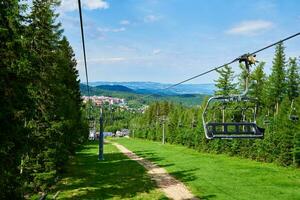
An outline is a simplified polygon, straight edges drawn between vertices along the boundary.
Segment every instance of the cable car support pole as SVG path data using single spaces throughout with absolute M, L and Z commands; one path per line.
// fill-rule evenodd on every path
M 88 71 L 86 55 L 85 41 L 83 23 L 82 13 L 81 4 L 81 0 L 78 0 L 79 15 L 80 19 L 81 36 L 83 52 L 84 60 L 85 72 L 88 95 L 90 98 L 90 92 L 88 75 Z M 103 142 L 104 144 L 103 137 L 103 130 L 104 132 L 103 125 L 103 114 L 102 105 L 100 108 L 100 117 L 99 121 L 100 125 L 99 138 L 99 153 L 98 158 L 99 160 L 103 160 L 104 159 L 103 154 Z M 88 117 L 90 120 L 90 111 L 88 107 Z
M 99 149 L 98 160 L 104 160 L 103 151 L 104 138 L 103 134 L 104 130 L 103 121 L 104 123 L 103 114 L 103 110 L 101 105 L 100 108 L 100 115 L 99 122 L 100 126 L 99 137 Z

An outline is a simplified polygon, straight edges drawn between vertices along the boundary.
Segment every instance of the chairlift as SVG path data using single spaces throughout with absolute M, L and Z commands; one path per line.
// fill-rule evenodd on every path
M 197 126 L 197 121 L 194 116 L 191 124 L 192 129 L 193 128 L 196 128 Z
M 256 122 L 257 106 L 257 100 L 252 98 L 247 97 L 248 89 L 248 85 L 250 70 L 250 65 L 255 64 L 255 56 L 247 54 L 241 56 L 239 60 L 241 62 L 245 62 L 245 66 L 247 71 L 247 76 L 245 82 L 245 90 L 242 94 L 223 96 L 214 96 L 209 99 L 202 114 L 203 124 L 204 129 L 205 133 L 207 139 L 216 139 L 214 138 L 227 139 L 239 138 L 252 139 L 263 138 L 265 129 L 258 126 Z
M 298 121 L 299 120 L 299 116 L 297 115 L 297 111 L 295 106 L 294 108 L 294 98 L 291 103 L 291 110 L 289 116 L 289 120 L 293 121 L 294 122 Z
M 89 121 L 89 129 L 91 130 L 95 129 L 95 127 L 96 121 L 94 119 L 93 121 Z
M 265 115 L 263 119 L 263 123 L 266 125 L 269 125 L 271 123 L 269 109 L 266 115 Z
M 181 118 L 178 123 L 178 127 L 181 128 L 183 127 L 183 122 L 182 124 Z

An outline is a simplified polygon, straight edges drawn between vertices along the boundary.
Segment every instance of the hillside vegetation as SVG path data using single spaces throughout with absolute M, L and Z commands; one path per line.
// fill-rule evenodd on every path
M 131 107 L 140 107 L 141 105 L 148 104 L 152 102 L 161 101 L 168 101 L 180 104 L 187 106 L 196 106 L 201 104 L 201 103 L 207 95 L 201 94 L 168 94 L 162 93 L 158 91 L 145 91 L 141 92 L 140 90 L 136 91 L 124 86 L 116 85 L 100 85 L 102 86 L 90 87 L 90 94 L 98 96 L 108 96 L 120 98 L 124 98 Z M 80 84 L 80 87 L 82 95 L 88 95 L 87 88 L 85 84 Z

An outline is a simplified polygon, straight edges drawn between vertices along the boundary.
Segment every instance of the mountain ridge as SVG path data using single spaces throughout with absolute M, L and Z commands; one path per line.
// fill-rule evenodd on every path
M 137 81 L 131 82 L 116 82 L 102 81 L 98 81 L 96 82 L 90 82 L 90 86 L 99 86 L 103 85 L 108 86 L 124 86 L 140 94 L 164 94 L 168 95 L 185 94 L 203 94 L 210 95 L 214 93 L 215 88 L 214 84 L 209 83 L 203 84 L 182 84 L 168 90 L 164 89 L 174 84 L 163 83 L 153 82 L 142 82 Z

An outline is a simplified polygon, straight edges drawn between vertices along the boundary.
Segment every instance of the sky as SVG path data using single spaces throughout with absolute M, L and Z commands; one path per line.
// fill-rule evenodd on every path
M 166 83 L 175 83 L 203 72 L 209 69 L 223 64 L 245 53 L 251 52 L 264 46 L 300 31 L 300 4 L 298 0 L 281 1 L 263 0 L 211 0 L 207 1 L 201 0 L 82 0 L 84 26 L 85 34 L 89 80 L 92 82 L 99 81 L 148 81 Z M 64 31 L 74 50 L 78 64 L 78 68 L 81 82 L 86 82 L 83 60 L 77 0 L 62 0 L 61 6 L 56 10 L 60 15 L 58 19 L 62 24 Z M 285 43 L 287 57 L 300 57 L 300 36 Z M 266 72 L 270 73 L 275 48 L 272 48 L 257 55 L 257 59 L 266 62 Z M 214 72 L 189 82 L 193 83 L 213 83 L 217 78 L 218 73 Z M 238 64 L 231 66 L 238 73 Z

